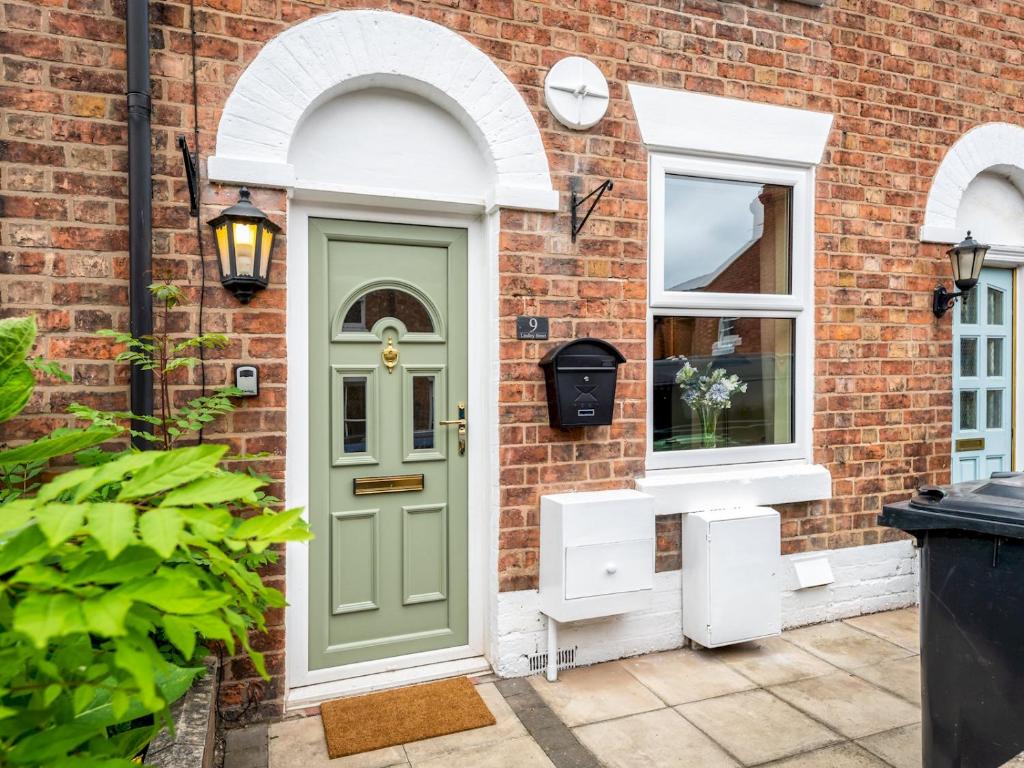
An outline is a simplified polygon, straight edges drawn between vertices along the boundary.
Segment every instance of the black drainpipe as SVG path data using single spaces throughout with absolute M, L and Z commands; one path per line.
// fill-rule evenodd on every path
M 152 281 L 152 187 L 149 16 L 148 0 L 127 0 L 126 17 L 128 158 L 129 168 L 129 287 L 130 333 L 136 339 L 153 335 L 153 309 L 149 286 Z M 153 416 L 153 373 L 133 365 L 131 370 L 130 399 L 132 412 L 141 416 Z M 134 430 L 151 432 L 153 426 L 135 419 L 132 425 Z M 142 449 L 151 445 L 144 438 L 132 437 L 133 446 Z

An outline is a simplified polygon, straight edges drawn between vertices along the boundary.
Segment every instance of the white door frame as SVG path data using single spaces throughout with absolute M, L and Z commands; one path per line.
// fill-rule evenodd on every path
M 1011 394 L 1011 426 L 1012 430 L 1011 453 L 1011 470 L 1019 472 L 1024 464 L 1024 375 L 1024 344 L 1018 331 L 1020 320 L 1019 312 L 1024 306 L 1024 246 L 993 245 L 986 256 L 984 267 L 1013 269 L 1013 282 L 1011 354 L 1012 367 L 1011 374 L 1012 381 Z M 979 303 L 979 312 L 983 309 Z
M 468 645 L 317 670 L 308 669 L 309 549 L 305 542 L 289 542 L 286 548 L 286 707 L 306 706 L 339 695 L 489 668 L 483 654 L 487 646 L 489 595 L 497 568 L 496 546 L 498 446 L 498 211 L 466 213 L 464 206 L 433 205 L 434 211 L 410 202 L 381 205 L 381 197 L 365 198 L 371 205 L 355 205 L 351 196 L 325 202 L 322 192 L 304 195 L 300 189 L 289 194 L 286 262 L 287 420 L 285 474 L 285 501 L 288 508 L 302 506 L 308 520 L 309 476 L 308 226 L 310 218 L 316 217 L 463 228 L 468 230 L 468 414 L 468 619 Z

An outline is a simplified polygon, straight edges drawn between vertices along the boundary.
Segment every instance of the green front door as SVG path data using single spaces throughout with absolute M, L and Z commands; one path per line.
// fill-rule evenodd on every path
M 309 231 L 310 285 L 310 519 L 315 538 L 310 546 L 309 661 L 312 670 L 464 645 L 468 643 L 467 562 L 467 458 L 462 449 L 472 433 L 440 422 L 472 414 L 467 396 L 467 236 L 465 230 L 312 218 Z

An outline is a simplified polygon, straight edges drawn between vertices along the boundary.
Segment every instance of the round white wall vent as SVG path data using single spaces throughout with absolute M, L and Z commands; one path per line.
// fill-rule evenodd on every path
M 545 98 L 547 106 L 558 121 L 572 129 L 581 130 L 593 126 L 605 116 L 609 102 L 609 93 L 607 81 L 598 67 L 587 59 L 573 56 L 562 59 L 551 68 L 545 80 Z

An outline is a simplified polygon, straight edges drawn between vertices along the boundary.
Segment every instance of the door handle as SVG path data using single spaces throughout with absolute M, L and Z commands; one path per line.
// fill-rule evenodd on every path
M 467 431 L 466 408 L 464 402 L 459 402 L 457 407 L 458 413 L 458 418 L 446 420 L 442 420 L 438 423 L 443 426 L 457 426 L 458 446 L 459 455 L 464 455 L 466 450 Z

